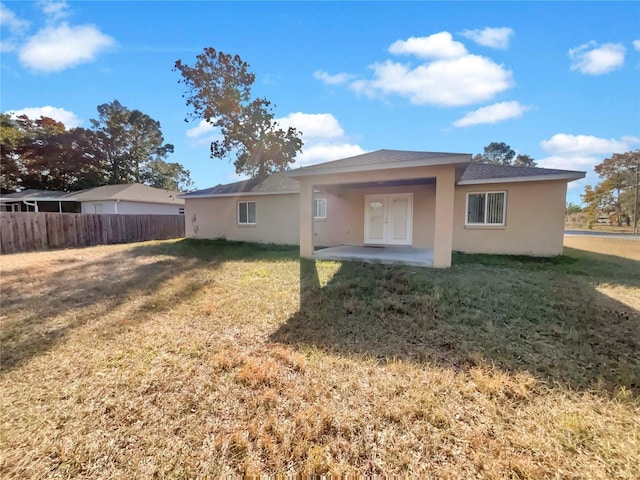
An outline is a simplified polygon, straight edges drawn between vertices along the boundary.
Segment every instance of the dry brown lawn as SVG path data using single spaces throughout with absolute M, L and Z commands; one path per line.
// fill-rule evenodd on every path
M 296 250 L 219 242 L 170 241 L 2 256 L 1 264 L 0 478 L 198 478 L 237 475 L 308 473 L 408 475 L 437 478 L 636 478 L 640 468 L 640 311 L 632 299 L 640 296 L 639 262 L 625 249 L 590 254 L 574 242 L 561 259 L 546 261 L 499 257 L 457 256 L 454 267 L 446 271 L 371 264 L 299 261 Z
M 564 238 L 564 245 L 571 248 L 591 252 L 622 257 L 634 260 L 640 260 L 640 241 L 627 237 L 623 237 L 615 238 L 609 237 L 566 235 Z

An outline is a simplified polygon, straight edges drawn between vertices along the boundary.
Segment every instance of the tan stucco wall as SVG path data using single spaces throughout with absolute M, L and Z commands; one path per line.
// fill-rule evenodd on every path
M 566 181 L 545 181 L 455 187 L 453 217 L 453 249 L 471 253 L 494 253 L 548 256 L 562 254 L 566 186 Z M 201 238 L 225 237 L 232 240 L 299 245 L 300 225 L 299 194 L 195 199 L 187 199 L 185 203 L 186 236 Z M 379 193 L 413 193 L 413 247 L 434 248 L 436 188 L 432 185 L 423 185 L 353 189 L 335 186 L 326 191 L 324 187 L 317 187 L 313 197 L 327 198 L 327 219 L 313 221 L 314 246 L 362 245 L 364 240 L 364 195 Z M 466 192 L 507 191 L 506 227 L 465 227 Z M 237 226 L 237 201 L 256 201 L 257 222 L 255 226 Z
M 433 248 L 433 230 L 435 211 L 435 185 L 416 185 L 414 186 L 406 186 L 348 189 L 340 189 L 332 196 L 321 192 L 316 194 L 316 197 L 327 197 L 327 221 L 314 221 L 314 242 L 316 246 L 359 245 L 364 243 L 364 220 L 365 195 L 374 194 L 413 193 L 413 245 L 422 248 Z
M 185 202 L 185 209 L 186 237 L 205 238 L 217 238 L 224 237 L 229 240 L 298 245 L 299 241 L 299 196 L 294 194 L 212 198 L 192 199 L 187 198 Z M 256 201 L 256 225 L 237 225 L 237 205 L 238 201 Z
M 186 237 L 194 237 L 194 229 L 197 225 L 197 238 L 215 238 L 224 237 L 230 240 L 236 240 L 269 243 L 299 244 L 299 196 L 295 194 L 289 195 L 263 195 L 259 196 L 187 199 L 185 205 Z M 419 186 L 374 188 L 347 190 L 339 189 L 335 192 L 319 191 L 315 193 L 314 198 L 327 198 L 327 219 L 314 221 L 314 245 L 319 246 L 354 245 L 362 245 L 364 240 L 364 196 L 368 194 L 383 193 L 413 193 L 413 245 L 428 248 L 433 248 L 433 227 L 435 212 L 435 185 L 420 185 Z M 237 226 L 236 211 L 237 201 L 256 201 L 257 222 L 255 226 Z M 195 224 L 193 220 L 194 213 L 196 218 Z
M 414 206 L 414 222 L 418 227 L 417 236 L 413 237 L 412 244 L 417 247 L 433 248 L 434 267 L 447 267 L 451 265 L 452 240 L 453 230 L 452 225 L 455 179 L 460 171 L 455 164 L 443 165 L 354 171 L 346 173 L 321 173 L 317 171 L 313 174 L 295 177 L 300 182 L 303 201 L 306 206 L 312 186 L 320 188 L 337 185 L 371 183 L 381 185 L 373 190 L 380 193 L 384 183 L 395 180 L 430 179 L 436 179 L 435 197 L 442 207 L 435 211 L 433 218 L 433 234 L 427 238 L 420 235 L 425 223 L 420 223 L 423 219 L 415 213 L 419 210 Z M 311 236 L 307 214 L 307 207 L 299 212 L 300 226 L 300 254 L 304 257 L 310 256 L 313 250 L 312 245 L 319 240 Z M 349 237 L 346 243 L 360 245 L 364 239 L 363 233 L 354 230 L 358 224 L 352 223 L 354 231 L 349 231 Z M 358 217 L 357 205 L 364 202 L 350 202 L 353 207 L 352 215 Z M 364 220 L 364 210 L 359 214 L 361 225 Z M 354 188 L 359 194 L 364 192 Z
M 566 190 L 566 181 L 545 181 L 538 182 L 504 183 L 500 184 L 457 186 L 455 194 L 453 242 L 454 250 L 472 253 L 521 254 L 539 256 L 562 255 Z M 507 191 L 506 227 L 465 227 L 466 194 L 470 192 L 487 192 L 490 191 Z

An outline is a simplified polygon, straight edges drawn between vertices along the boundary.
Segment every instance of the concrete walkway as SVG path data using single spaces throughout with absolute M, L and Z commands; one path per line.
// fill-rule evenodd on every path
M 374 263 L 397 264 L 401 264 L 424 267 L 433 267 L 433 251 L 425 249 L 415 248 L 408 246 L 392 246 L 376 247 L 354 246 L 338 246 L 320 249 L 314 252 L 313 258 L 320 260 L 357 261 Z

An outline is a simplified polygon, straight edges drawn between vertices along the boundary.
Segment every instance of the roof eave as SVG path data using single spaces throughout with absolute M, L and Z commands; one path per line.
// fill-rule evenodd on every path
M 467 164 L 471 162 L 471 155 L 464 154 L 460 155 L 455 155 L 448 157 L 440 157 L 436 159 L 389 162 L 377 164 L 372 164 L 318 168 L 306 167 L 302 167 L 298 169 L 285 172 L 288 177 L 302 177 L 320 175 L 346 173 L 380 170 L 386 170 L 402 168 L 421 167 L 432 167 L 444 165 Z
M 478 179 L 462 180 L 458 181 L 457 185 L 472 185 L 485 184 L 506 183 L 510 183 L 534 181 L 543 181 L 562 180 L 571 181 L 578 180 L 585 177 L 586 172 L 577 172 L 573 173 L 565 173 L 541 175 L 535 175 L 515 177 L 504 177 L 498 178 Z
M 263 192 L 241 192 L 218 194 L 207 194 L 191 195 L 189 194 L 179 195 L 178 198 L 186 199 L 203 198 L 220 198 L 229 197 L 250 196 L 273 195 L 283 195 L 298 194 L 301 192 L 297 191 L 285 191 Z
M 30 201 L 28 202 L 37 201 L 56 201 L 54 202 L 62 201 L 66 202 L 67 201 L 78 201 L 75 199 L 66 197 L 62 198 L 58 197 L 41 197 L 37 198 L 33 197 L 31 198 L 27 197 L 19 198 L 8 198 L 0 198 L 0 202 L 6 203 L 13 202 L 17 202 Z
M 78 199 L 74 199 L 74 201 L 83 202 L 102 202 L 106 201 L 123 202 L 149 203 L 155 204 L 168 205 L 175 205 L 176 203 L 183 204 L 179 202 L 169 201 L 163 201 L 143 199 L 114 198 L 112 197 L 95 197 L 87 199 L 86 198 Z M 176 196 L 176 198 L 181 198 L 180 196 Z

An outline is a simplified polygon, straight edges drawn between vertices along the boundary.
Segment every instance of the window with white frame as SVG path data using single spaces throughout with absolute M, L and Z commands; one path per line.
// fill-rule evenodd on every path
M 506 192 L 502 191 L 500 192 L 493 192 L 471 193 L 467 193 L 467 206 L 466 225 L 488 225 L 505 226 L 506 200 Z
M 326 219 L 327 209 L 327 202 L 326 198 L 314 198 L 313 210 L 314 214 L 314 219 Z
M 242 201 L 237 203 L 238 207 L 238 224 L 243 225 L 252 225 L 256 224 L 256 201 Z

